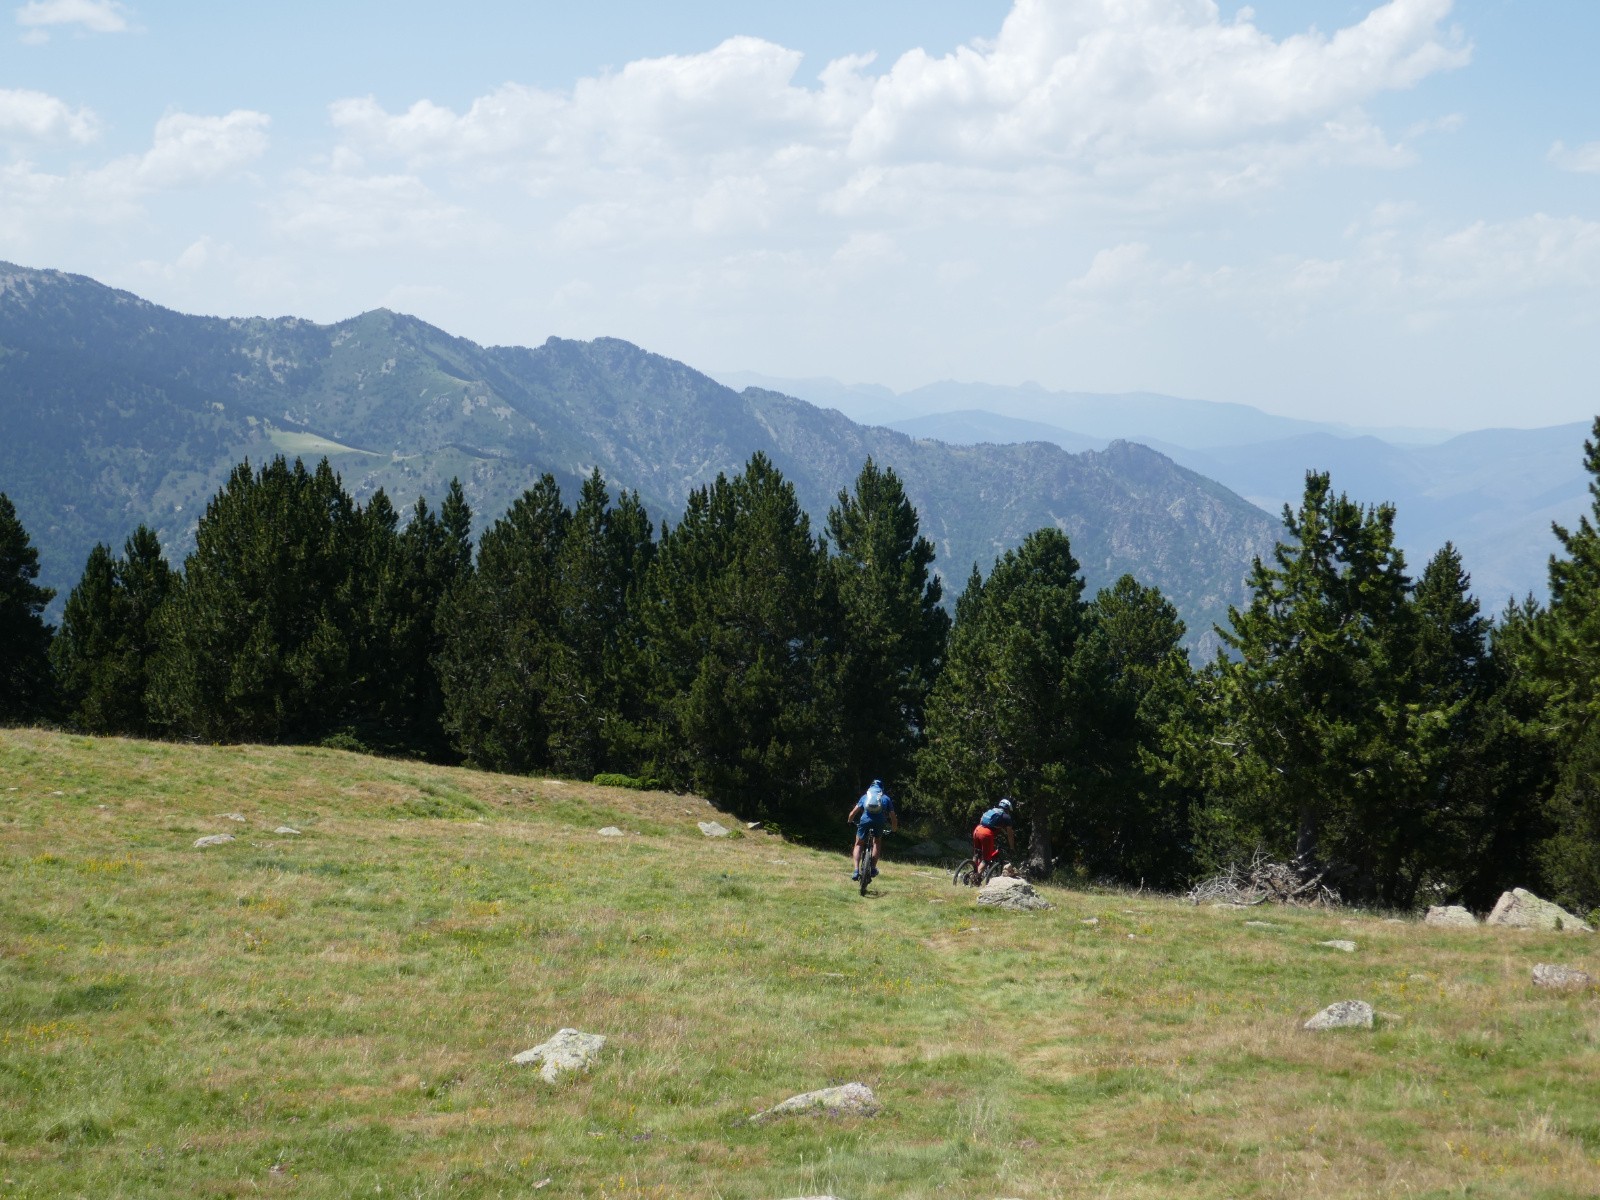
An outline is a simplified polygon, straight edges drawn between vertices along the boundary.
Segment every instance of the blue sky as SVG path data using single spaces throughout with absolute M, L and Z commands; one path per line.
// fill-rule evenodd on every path
M 620 336 L 703 368 L 877 382 L 903 389 L 945 377 L 1095 391 L 1154 390 L 1354 422 L 1463 428 L 1586 420 L 1600 407 L 1600 72 L 1600 5 L 1591 1 L 1263 0 L 1251 7 L 1205 0 L 877 0 L 871 5 L 709 2 L 459 3 L 218 4 L 29 0 L 0 5 L 0 259 L 85 273 L 188 312 L 340 319 L 380 305 L 412 312 L 477 342 L 536 344 L 548 336 Z

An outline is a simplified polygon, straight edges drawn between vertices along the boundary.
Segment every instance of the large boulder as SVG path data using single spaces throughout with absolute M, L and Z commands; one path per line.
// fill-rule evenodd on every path
M 749 1120 L 756 1125 L 780 1117 L 802 1115 L 855 1116 L 869 1117 L 877 1115 L 881 1109 L 872 1090 L 862 1083 L 849 1083 L 844 1085 L 796 1095 L 771 1108 L 753 1115 Z
M 715 821 L 699 821 L 697 826 L 705 837 L 725 837 L 729 836 L 730 831 Z
M 1521 888 L 1517 888 L 1503 894 L 1486 920 L 1486 924 L 1538 930 L 1594 933 L 1593 928 L 1570 912 Z
M 1374 1010 L 1367 1002 L 1356 1000 L 1336 1002 L 1309 1019 L 1303 1027 L 1308 1030 L 1324 1030 L 1346 1028 L 1372 1028 L 1374 1023 Z
M 1047 901 L 1025 880 L 1006 876 L 997 876 L 980 888 L 977 897 L 977 904 L 1019 911 L 1050 910 L 1055 906 Z
M 563 1074 L 587 1069 L 596 1060 L 607 1039 L 602 1035 L 586 1033 L 570 1028 L 563 1028 L 545 1043 L 515 1055 L 512 1062 L 524 1065 L 541 1064 L 541 1077 L 547 1082 L 553 1083 Z
M 1593 985 L 1594 979 L 1588 972 L 1563 965 L 1541 963 L 1532 968 L 1532 980 L 1535 985 L 1548 988 L 1563 989 L 1583 989 Z
M 1474 914 L 1464 907 L 1452 905 L 1448 906 L 1430 906 L 1424 918 L 1424 925 L 1451 928 L 1475 928 L 1479 923 Z

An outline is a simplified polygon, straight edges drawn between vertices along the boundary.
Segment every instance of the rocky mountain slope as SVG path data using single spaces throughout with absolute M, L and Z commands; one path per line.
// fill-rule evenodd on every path
M 421 493 L 437 499 L 451 476 L 461 476 L 481 523 L 494 518 L 543 471 L 553 472 L 566 489 L 596 466 L 614 486 L 638 489 L 654 517 L 674 520 L 690 490 L 765 450 L 794 483 L 806 507 L 818 520 L 869 455 L 900 473 L 954 587 L 1035 528 L 1055 524 L 1068 532 L 1092 588 L 1130 572 L 1175 599 L 1198 641 L 1241 591 L 1249 561 L 1272 546 L 1278 523 L 1223 487 L 1142 446 L 1116 442 L 1099 451 L 1073 455 L 1050 443 L 956 446 L 865 425 L 792 397 L 752 387 L 738 393 L 681 364 L 615 339 L 551 340 L 537 348 L 481 347 L 407 316 L 379 309 L 328 327 L 297 319 L 226 319 L 183 315 L 81 277 L 0 264 L 0 481 L 41 550 L 44 582 L 70 588 L 95 540 L 119 542 L 141 520 L 156 527 L 171 555 L 182 556 L 206 502 L 237 460 L 282 452 L 330 459 L 359 497 L 383 486 L 402 507 Z

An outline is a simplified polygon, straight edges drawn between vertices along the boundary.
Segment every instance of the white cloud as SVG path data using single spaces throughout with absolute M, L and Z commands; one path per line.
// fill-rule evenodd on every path
M 260 158 L 267 151 L 270 116 L 247 110 L 236 110 L 222 116 L 200 116 L 184 113 L 172 113 L 158 120 L 150 149 L 138 156 L 122 159 L 105 167 L 102 174 L 140 192 L 182 188 L 215 181 Z
M 0 89 L 0 137 L 20 136 L 42 141 L 65 138 L 80 143 L 92 142 L 99 132 L 99 121 L 92 112 L 84 108 L 74 109 L 58 98 L 41 92 L 23 89 Z
M 1563 170 L 1581 173 L 1600 173 L 1600 141 L 1590 142 L 1581 146 L 1570 148 L 1566 147 L 1563 142 L 1557 141 L 1552 145 L 1548 156 L 1550 161 Z
M 875 76 L 870 55 L 830 62 L 814 83 L 797 82 L 800 54 L 752 36 L 731 38 L 703 54 L 644 59 L 558 92 L 509 83 L 457 112 L 425 99 L 392 114 L 371 97 L 339 100 L 329 116 L 348 146 L 365 157 L 397 159 L 414 171 L 469 166 L 479 187 L 512 181 L 536 197 L 574 193 L 574 210 L 595 202 L 628 208 L 635 192 L 658 204 L 663 188 L 678 189 L 692 214 L 686 226 L 704 233 L 774 227 L 784 213 L 830 211 L 902 219 L 910 212 L 1013 203 L 1016 198 L 1111 196 L 1155 205 L 1275 187 L 1290 172 L 1328 165 L 1395 165 L 1410 161 L 1363 108 L 1378 96 L 1467 63 L 1471 50 L 1444 26 L 1451 0 L 1391 0 L 1346 29 L 1277 39 L 1255 27 L 1247 12 L 1227 23 L 1210 0 L 1017 0 L 997 37 L 937 58 L 915 49 Z M 740 196 L 735 212 L 718 197 Z
M 272 222 L 279 233 L 294 240 L 316 243 L 342 251 L 365 250 L 389 247 L 438 248 L 464 243 L 493 241 L 497 235 L 494 223 L 439 197 L 413 175 L 353 176 L 335 170 L 321 173 L 300 172 Z
M 232 176 L 267 150 L 267 115 L 240 110 L 218 117 L 171 113 L 156 124 L 150 148 L 141 154 L 122 156 L 96 168 L 81 168 L 58 173 L 41 170 L 29 161 L 17 161 L 0 170 L 0 232 L 26 241 L 37 229 L 69 227 L 76 221 L 99 227 L 130 219 L 141 212 L 146 201 L 159 193 L 213 184 Z
M 16 11 L 16 22 L 29 31 L 24 40 L 36 43 L 47 40 L 50 28 L 75 26 L 85 31 L 95 33 L 115 33 L 127 31 L 129 27 L 125 7 L 116 0 L 30 0 Z

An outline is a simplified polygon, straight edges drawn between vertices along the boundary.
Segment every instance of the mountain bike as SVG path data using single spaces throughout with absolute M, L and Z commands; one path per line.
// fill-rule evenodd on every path
M 958 886 L 971 886 L 980 887 L 996 876 L 1002 874 L 1010 862 L 1007 852 L 1001 851 L 996 857 L 990 860 L 981 869 L 976 867 L 970 858 L 963 861 L 952 874 L 952 883 Z
M 872 841 L 864 842 L 860 865 L 859 894 L 864 897 L 872 880 L 878 874 L 872 852 Z M 885 828 L 878 833 L 881 854 L 881 842 L 892 830 Z

